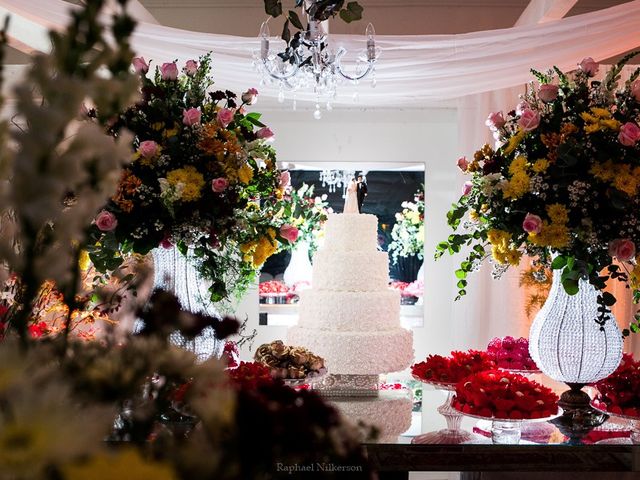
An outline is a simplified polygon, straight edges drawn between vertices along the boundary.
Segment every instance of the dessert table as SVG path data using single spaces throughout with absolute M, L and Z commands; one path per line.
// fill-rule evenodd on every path
M 454 445 L 417 445 L 408 443 L 386 444 L 371 444 L 365 446 L 371 462 L 378 471 L 380 480 L 409 479 L 409 472 L 461 472 L 461 480 L 488 480 L 527 479 L 526 472 L 530 472 L 529 478 L 540 478 L 539 472 L 551 472 L 544 475 L 545 480 L 560 479 L 566 480 L 571 472 L 594 472 L 591 474 L 579 473 L 581 480 L 604 479 L 628 480 L 640 478 L 640 446 L 624 445 L 586 445 L 572 446 L 555 444 L 513 445 L 472 444 Z

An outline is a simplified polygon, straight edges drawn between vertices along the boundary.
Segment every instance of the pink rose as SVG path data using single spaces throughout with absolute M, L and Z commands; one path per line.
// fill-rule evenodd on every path
M 522 113 L 518 121 L 518 125 L 525 131 L 531 131 L 538 127 L 540 120 L 540 116 L 538 112 L 527 108 Z
M 599 68 L 599 64 L 594 61 L 592 57 L 586 57 L 578 64 L 579 68 L 584 72 L 590 77 L 592 77 L 597 73 Z
M 194 60 L 188 60 L 185 65 L 184 70 L 187 75 L 192 76 L 197 72 L 198 66 L 197 62 Z
M 538 92 L 538 97 L 544 102 L 551 102 L 557 98 L 559 89 L 558 85 L 552 84 L 544 84 L 540 86 Z
M 161 76 L 163 80 L 176 80 L 178 76 L 178 70 L 177 66 L 175 62 L 168 63 L 164 63 L 160 68 Z
M 149 71 L 149 66 L 143 57 L 136 57 L 132 59 L 132 64 L 136 73 L 141 74 L 145 74 Z
M 142 157 L 147 158 L 145 159 L 150 159 L 156 156 L 158 152 L 158 145 L 155 141 L 147 140 L 142 142 L 141 141 L 138 151 Z
M 200 123 L 201 117 L 201 111 L 196 108 L 190 108 L 187 110 L 183 110 L 183 124 L 188 126 L 192 126 Z
M 212 181 L 212 190 L 216 193 L 220 193 L 224 191 L 228 186 L 228 181 L 226 178 L 220 177 L 213 180 Z
M 634 146 L 640 139 L 640 127 L 633 122 L 627 122 L 621 127 L 618 135 L 618 139 L 621 144 L 625 146 Z
M 291 178 L 290 173 L 289 171 L 282 171 L 280 175 L 279 183 L 279 187 L 284 190 L 288 187 L 289 187 Z
M 635 99 L 636 101 L 640 102 L 640 80 L 636 80 L 631 84 L 630 89 L 631 96 L 632 95 Z
M 467 171 L 469 165 L 469 161 L 467 160 L 465 156 L 461 156 L 463 157 L 458 158 L 457 163 L 458 168 L 462 171 L 465 172 Z
M 225 128 L 233 121 L 234 115 L 234 110 L 225 108 L 223 108 L 218 111 L 217 116 L 217 120 L 220 125 Z
M 492 130 L 496 130 L 504 126 L 505 120 L 501 111 L 497 112 L 491 112 L 484 123 Z
M 615 239 L 609 243 L 608 251 L 611 256 L 616 258 L 621 261 L 629 261 L 635 257 L 636 248 L 634 242 L 629 239 Z
M 472 186 L 472 182 L 468 181 L 464 183 L 462 187 L 462 195 L 465 196 L 469 195 L 471 193 L 473 185 Z
M 257 99 L 258 93 L 257 89 L 253 88 L 251 88 L 244 92 L 241 97 L 242 101 L 242 102 L 248 105 L 252 105 L 256 103 Z
M 95 218 L 95 223 L 99 230 L 105 232 L 110 231 L 116 228 L 118 222 L 114 214 L 106 210 L 102 210 Z
M 274 134 L 271 130 L 271 129 L 267 127 L 262 128 L 256 132 L 256 134 L 258 138 L 267 140 L 273 138 Z
M 281 236 L 285 239 L 289 241 L 290 243 L 294 243 L 297 239 L 299 234 L 299 230 L 293 225 L 286 224 L 281 227 L 279 231 Z
M 525 217 L 522 226 L 525 232 L 537 234 L 541 232 L 542 228 L 542 220 L 539 216 L 532 214 L 528 213 Z

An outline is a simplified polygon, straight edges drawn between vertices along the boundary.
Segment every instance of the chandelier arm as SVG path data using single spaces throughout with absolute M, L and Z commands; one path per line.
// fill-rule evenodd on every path
M 300 67 L 302 60 L 297 51 L 294 55 L 295 61 L 295 66 L 294 70 L 287 74 L 281 75 L 271 69 L 269 60 L 266 58 L 262 58 L 262 62 L 266 72 L 273 78 L 281 81 L 290 79 L 296 75 L 300 69 Z
M 341 59 L 345 55 L 346 51 L 344 48 L 340 48 L 335 57 L 335 61 L 336 71 L 344 78 L 351 81 L 356 81 L 361 79 L 367 76 L 373 70 L 375 63 L 375 58 L 370 58 L 367 60 L 368 64 L 367 69 L 360 75 L 352 76 L 344 72 L 342 68 Z

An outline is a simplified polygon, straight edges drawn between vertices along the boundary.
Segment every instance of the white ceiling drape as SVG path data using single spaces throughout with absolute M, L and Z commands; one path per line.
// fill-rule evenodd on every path
M 610 8 L 537 25 L 528 25 L 498 30 L 452 35 L 378 36 L 377 41 L 383 52 L 377 67 L 377 88 L 370 88 L 365 81 L 359 86 L 344 84 L 335 103 L 350 103 L 354 92 L 358 90 L 361 106 L 400 107 L 423 106 L 430 103 L 523 84 L 530 80 L 529 68 L 546 69 L 555 64 L 563 70 L 571 70 L 586 55 L 599 61 L 640 46 L 640 0 L 636 0 Z M 157 63 L 177 59 L 183 61 L 213 50 L 216 80 L 220 86 L 240 90 L 256 84 L 259 78 L 251 66 L 252 54 L 259 46 L 257 38 L 250 38 L 188 31 L 141 21 L 134 35 L 133 45 L 138 54 Z M 71 5 L 61 0 L 0 0 L 0 16 L 12 15 L 9 34 L 14 46 L 24 51 L 45 51 L 50 49 L 46 29 L 58 29 L 66 24 Z M 342 45 L 355 54 L 365 46 L 365 36 L 349 35 L 331 35 L 334 48 Z M 278 92 L 274 88 L 262 87 L 261 94 L 275 96 Z

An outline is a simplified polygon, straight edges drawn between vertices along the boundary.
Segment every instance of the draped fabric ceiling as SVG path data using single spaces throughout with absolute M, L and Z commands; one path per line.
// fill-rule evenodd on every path
M 369 88 L 366 81 L 357 87 L 351 84 L 341 87 L 337 103 L 351 103 L 354 91 L 359 91 L 360 105 L 374 107 L 418 107 L 442 100 L 524 84 L 530 79 L 529 68 L 544 69 L 554 65 L 570 71 L 582 57 L 590 56 L 598 61 L 623 53 L 640 45 L 640 0 L 636 0 L 606 9 L 536 25 L 527 25 L 504 29 L 452 35 L 378 36 L 377 41 L 383 52 L 377 68 L 377 88 Z M 213 51 L 218 85 L 239 90 L 255 85 L 257 76 L 251 65 L 253 52 L 259 48 L 259 39 L 189 31 L 159 25 L 147 16 L 133 10 L 140 22 L 133 39 L 133 48 L 141 55 L 158 63 L 174 59 L 185 60 Z M 66 24 L 71 5 L 61 0 L 0 0 L 0 15 L 12 15 L 9 34 L 13 46 L 27 53 L 49 50 L 47 29 L 58 29 Z M 332 35 L 330 39 L 334 48 L 342 45 L 355 54 L 365 47 L 365 37 L 356 35 Z M 277 96 L 277 89 L 262 87 L 261 94 Z

